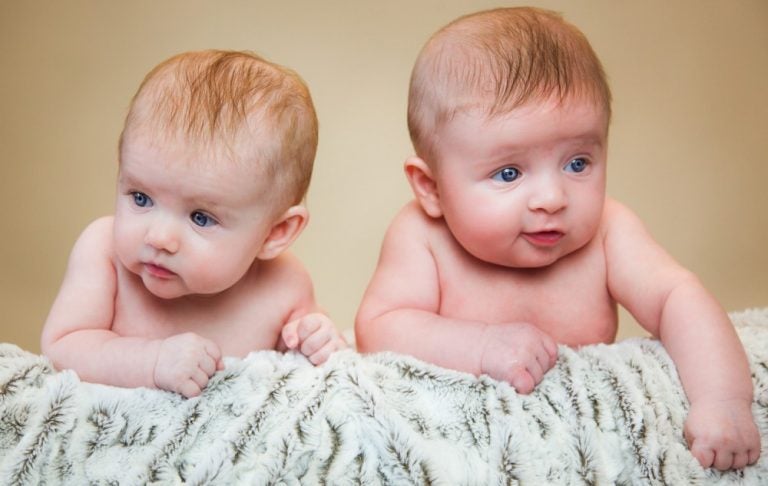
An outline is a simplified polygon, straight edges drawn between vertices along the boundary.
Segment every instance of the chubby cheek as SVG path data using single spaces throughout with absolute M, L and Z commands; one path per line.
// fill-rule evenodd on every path
M 116 216 L 113 229 L 115 249 L 115 253 L 122 264 L 132 270 L 138 260 L 142 241 L 141 231 L 137 226 L 124 218 Z
M 467 208 L 461 214 L 446 215 L 446 222 L 457 240 L 465 250 L 479 259 L 493 263 L 501 263 L 510 247 L 520 232 L 520 216 L 490 205 L 482 205 L 478 204 Z
M 224 248 L 214 252 L 212 248 L 191 248 L 185 255 L 186 265 L 188 270 L 184 276 L 186 285 L 192 292 L 202 294 L 211 294 L 221 292 L 232 286 L 240 280 L 250 267 L 253 261 L 242 258 L 243 253 L 241 249 L 230 246 Z

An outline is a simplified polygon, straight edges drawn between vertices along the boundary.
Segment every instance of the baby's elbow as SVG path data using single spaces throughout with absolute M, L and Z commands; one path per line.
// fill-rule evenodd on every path
M 375 344 L 375 340 L 371 338 L 370 332 L 362 331 L 362 333 L 356 325 L 355 327 L 355 348 L 358 352 L 366 354 L 369 353 L 373 353 L 378 350 Z
M 368 315 L 361 312 L 359 312 L 355 320 L 354 330 L 355 338 L 355 344 L 358 351 L 365 353 L 371 351 L 371 333 L 370 331 L 372 323 Z
M 50 343 L 46 341 L 41 339 L 40 344 L 40 346 L 41 354 L 45 356 L 49 357 L 51 353 L 51 347 Z
M 52 326 L 45 326 L 41 335 L 40 344 L 41 354 L 50 360 L 56 369 L 62 369 L 66 367 L 67 359 L 66 361 L 67 352 L 65 340 L 68 334 L 59 332 Z
M 662 315 L 671 309 L 675 309 L 682 302 L 686 302 L 692 298 L 699 299 L 703 294 L 707 294 L 706 290 L 698 276 L 694 273 L 686 269 L 679 269 L 673 278 L 669 278 L 670 282 L 663 294 L 661 301 L 661 305 Z
M 41 354 L 45 356 L 50 358 L 55 352 L 55 345 L 57 341 L 56 337 L 51 334 L 47 329 L 44 329 L 40 339 L 40 344 Z
M 61 350 L 58 341 L 47 339 L 43 337 L 40 344 L 41 354 L 46 357 L 57 370 L 63 369 L 66 367 L 61 357 Z
M 358 351 L 365 353 L 375 352 L 380 350 L 380 333 L 382 325 L 381 321 L 382 313 L 369 303 L 364 302 L 361 306 L 357 314 L 354 327 L 356 347 Z

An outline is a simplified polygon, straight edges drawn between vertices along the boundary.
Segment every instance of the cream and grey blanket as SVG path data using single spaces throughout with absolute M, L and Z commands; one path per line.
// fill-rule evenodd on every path
M 202 396 L 188 400 L 172 393 L 146 389 L 131 390 L 80 382 L 72 371 L 55 372 L 47 360 L 8 344 L 0 345 L 0 484 L 226 484 L 366 484 L 524 485 L 633 484 L 768 484 L 768 308 L 731 315 L 750 357 L 755 389 L 754 409 L 763 440 L 763 453 L 758 463 L 741 471 L 723 473 L 701 469 L 687 448 L 681 431 L 688 406 L 672 362 L 658 342 L 642 339 L 575 349 L 561 348 L 558 362 L 532 395 L 519 395 L 507 384 L 439 368 L 408 357 L 391 354 L 363 356 L 352 351 L 337 353 L 324 366 L 314 367 L 299 355 L 260 351 L 240 360 L 227 360 L 225 370 L 216 374 Z

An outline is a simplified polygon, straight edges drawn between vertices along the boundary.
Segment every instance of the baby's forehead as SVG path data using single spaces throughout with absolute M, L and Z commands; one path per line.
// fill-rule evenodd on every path
M 447 123 L 465 115 L 488 123 L 509 118 L 520 119 L 535 117 L 549 117 L 553 118 L 560 117 L 567 113 L 581 114 L 585 118 L 596 118 L 604 122 L 606 129 L 610 116 L 610 112 L 602 103 L 590 96 L 572 95 L 562 98 L 553 93 L 547 96 L 541 96 L 526 100 L 520 104 L 499 105 L 492 99 L 475 98 L 463 105 L 455 106 L 450 116 L 446 118 Z
M 439 163 L 443 157 L 459 157 L 469 160 L 496 160 L 500 154 L 523 153 L 558 150 L 571 150 L 578 146 L 585 151 L 587 147 L 602 149 L 606 147 L 608 134 L 606 114 L 596 103 L 582 100 L 570 100 L 561 104 L 557 98 L 524 104 L 512 110 L 490 114 L 480 108 L 457 112 L 450 120 L 446 120 L 435 132 L 433 150 L 429 158 Z
M 269 174 L 269 165 L 266 161 L 266 151 L 250 137 L 243 137 L 227 143 L 222 139 L 197 138 L 180 131 L 159 131 L 140 126 L 125 130 L 121 141 L 120 154 L 120 162 L 138 160 L 159 164 L 182 165 L 191 171 L 224 170 L 241 177 L 266 179 Z

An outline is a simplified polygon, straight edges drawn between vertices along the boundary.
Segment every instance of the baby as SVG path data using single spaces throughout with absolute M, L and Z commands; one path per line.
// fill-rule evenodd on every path
M 298 259 L 286 250 L 307 224 L 308 212 L 301 204 L 308 187 L 317 144 L 317 119 L 308 89 L 296 73 L 247 52 L 202 51 L 180 54 L 162 63 L 146 76 L 131 104 L 120 141 L 115 215 L 99 218 L 85 229 L 73 247 L 64 280 L 43 329 L 41 347 L 57 368 L 74 369 L 84 381 L 127 387 L 157 387 L 191 397 L 198 395 L 215 372 L 223 368 L 221 356 L 244 356 L 252 350 L 298 350 L 316 364 L 324 362 L 332 352 L 346 346 L 330 319 L 318 311 L 310 277 Z
M 746 355 L 725 312 L 694 275 L 680 266 L 651 237 L 631 210 L 605 195 L 607 146 L 611 96 L 601 64 L 582 33 L 555 13 L 531 8 L 511 8 L 482 12 L 457 19 L 436 33 L 421 50 L 411 77 L 408 112 L 409 128 L 416 154 L 405 162 L 405 172 L 416 198 L 395 217 L 385 237 L 377 267 L 357 314 L 356 333 L 359 350 L 369 352 L 388 350 L 405 353 L 442 366 L 507 381 L 522 393 L 529 393 L 555 363 L 558 343 L 573 346 L 613 342 L 617 329 L 617 302 L 626 307 L 651 334 L 661 340 L 676 364 L 691 406 L 684 430 L 691 451 L 704 467 L 741 468 L 758 460 L 761 442 L 751 411 L 753 391 Z

